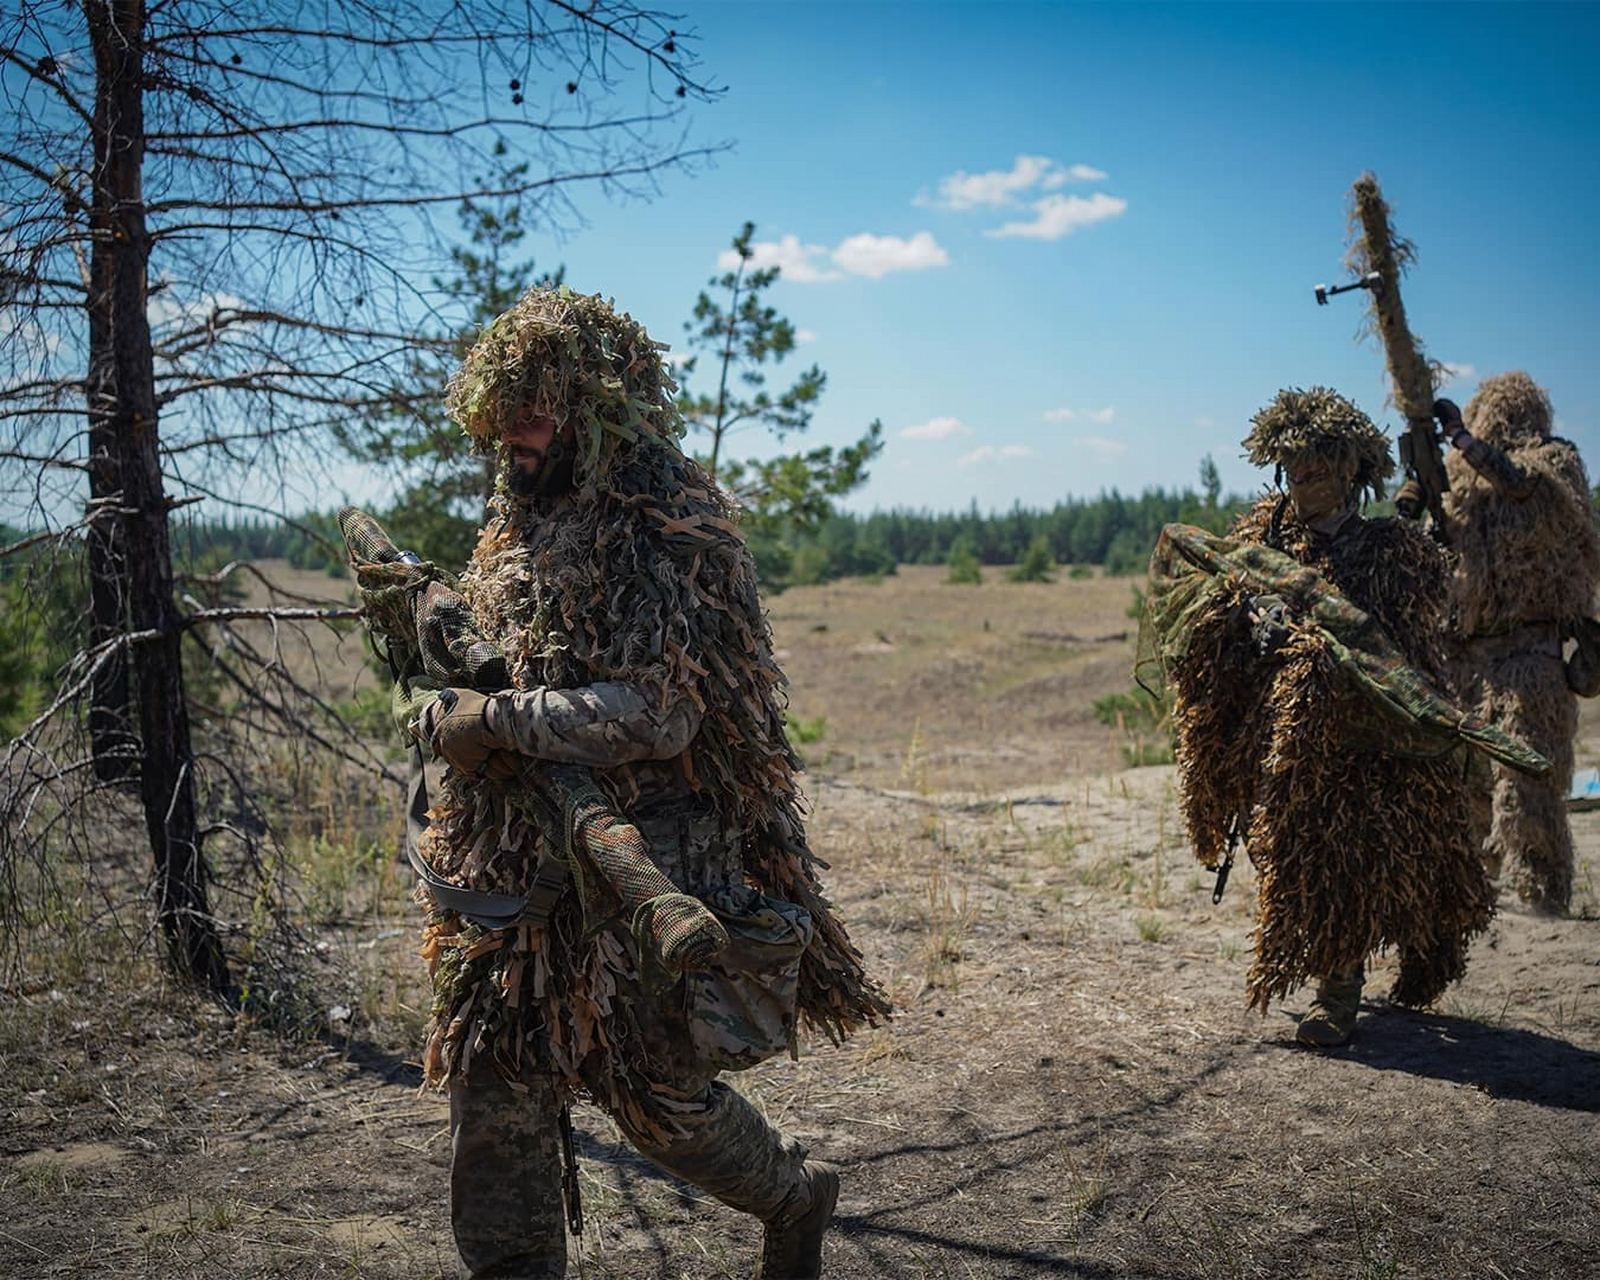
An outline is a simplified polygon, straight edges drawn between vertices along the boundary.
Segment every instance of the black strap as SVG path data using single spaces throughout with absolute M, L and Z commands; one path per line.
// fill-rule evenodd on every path
M 1217 869 L 1212 899 L 1214 905 L 1220 904 L 1235 860 L 1235 852 L 1241 840 L 1240 818 L 1238 814 L 1234 814 L 1229 828 L 1227 849 L 1224 861 Z
M 429 864 L 420 851 L 419 841 L 427 826 L 429 769 L 417 744 L 410 747 L 411 775 L 408 789 L 405 849 L 408 860 L 434 900 L 441 906 L 488 930 L 507 929 L 525 918 L 541 924 L 547 920 L 568 878 L 568 865 L 547 851 L 540 859 L 527 895 L 485 893 L 468 889 L 445 880 Z
M 582 1235 L 583 1228 L 583 1216 L 577 1162 L 569 1106 L 563 1103 L 558 1118 L 563 1164 L 562 1187 L 569 1229 L 574 1236 Z

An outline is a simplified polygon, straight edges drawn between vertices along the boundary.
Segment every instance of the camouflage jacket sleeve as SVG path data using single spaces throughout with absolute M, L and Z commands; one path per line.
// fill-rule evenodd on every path
M 505 691 L 492 697 L 488 719 L 492 734 L 507 748 L 540 759 L 600 767 L 676 756 L 689 745 L 700 726 L 701 712 L 687 697 L 661 706 L 647 696 L 643 686 L 618 682 L 604 682 L 578 688 Z
M 1463 431 L 1459 435 L 1464 438 L 1458 447 L 1472 468 L 1487 481 L 1517 501 L 1524 501 L 1532 494 L 1537 477 L 1515 463 L 1500 448 Z

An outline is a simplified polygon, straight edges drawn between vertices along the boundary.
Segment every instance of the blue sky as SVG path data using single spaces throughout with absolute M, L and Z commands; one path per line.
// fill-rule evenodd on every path
M 1594 462 L 1600 442 L 1600 245 L 1594 230 L 1600 205 L 1600 101 L 1591 74 L 1600 43 L 1600 8 L 1569 5 L 696 3 L 676 6 L 722 99 L 690 113 L 694 138 L 735 144 L 702 173 L 667 175 L 654 202 L 609 203 L 596 191 L 577 195 L 585 226 L 530 241 L 540 268 L 563 263 L 574 288 L 612 295 L 659 339 L 681 346 L 684 319 L 743 220 L 785 274 L 768 296 L 806 338 L 774 382 L 815 360 L 830 378 L 810 439 L 843 445 L 880 417 L 888 444 L 851 509 L 1045 506 L 1064 496 L 1190 485 L 1210 453 L 1230 490 L 1251 491 L 1265 478 L 1239 457 L 1250 415 L 1285 385 L 1332 384 L 1394 432 L 1379 348 L 1356 340 L 1361 294 L 1315 306 L 1313 285 L 1343 281 L 1346 192 L 1361 172 L 1372 169 L 1420 258 L 1403 286 L 1408 313 L 1429 355 L 1461 370 L 1446 392 L 1464 402 L 1482 375 L 1525 368 L 1551 392 L 1559 428 Z M 732 442 L 736 455 L 766 451 L 757 435 Z

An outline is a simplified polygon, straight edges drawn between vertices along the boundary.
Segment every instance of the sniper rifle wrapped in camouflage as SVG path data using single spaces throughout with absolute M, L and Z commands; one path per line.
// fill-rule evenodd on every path
M 1277 595 L 1287 602 L 1294 617 L 1317 629 L 1364 714 L 1351 715 L 1346 726 L 1352 744 L 1426 758 L 1444 755 L 1463 742 L 1514 769 L 1535 776 L 1549 772 L 1551 762 L 1480 717 L 1459 707 L 1413 666 L 1367 611 L 1360 609 L 1317 572 L 1298 563 L 1291 556 L 1259 543 L 1231 540 L 1191 526 L 1172 524 L 1164 529 L 1151 559 L 1149 592 L 1140 635 L 1136 678 L 1150 693 L 1164 697 L 1166 672 L 1186 655 L 1193 627 L 1218 591 L 1244 591 L 1252 595 Z

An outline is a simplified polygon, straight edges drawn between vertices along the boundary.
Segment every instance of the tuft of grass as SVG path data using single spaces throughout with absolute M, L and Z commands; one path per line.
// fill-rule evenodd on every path
M 900 772 L 900 782 L 910 785 L 916 790 L 925 794 L 927 790 L 927 772 L 926 763 L 922 755 L 922 743 L 921 718 L 914 719 L 904 755 Z
M 1159 943 L 1165 934 L 1165 926 L 1160 917 L 1152 913 L 1146 913 L 1138 918 L 1136 922 L 1137 933 L 1141 940 L 1152 943 Z
M 1508 994 L 1501 1006 L 1497 1009 L 1490 1005 L 1454 995 L 1441 1006 L 1446 1016 L 1494 1028 L 1504 1028 L 1512 997 Z
M 1091 705 L 1096 718 L 1103 724 L 1116 727 L 1128 740 L 1120 747 L 1125 766 L 1131 768 L 1172 763 L 1175 757 L 1169 716 L 1163 704 L 1140 686 L 1128 693 L 1112 693 L 1095 700 Z
M 967 884 L 963 883 L 957 888 L 952 883 L 947 859 L 932 867 L 926 887 L 926 918 L 922 954 L 925 986 L 932 988 L 944 988 L 953 992 L 959 989 L 960 965 L 965 957 L 965 937 L 978 912 L 970 904 Z
M 1131 745 L 1125 744 L 1120 748 L 1125 767 L 1136 768 L 1169 764 L 1174 763 L 1175 757 L 1172 745 L 1152 742 L 1143 742 Z

